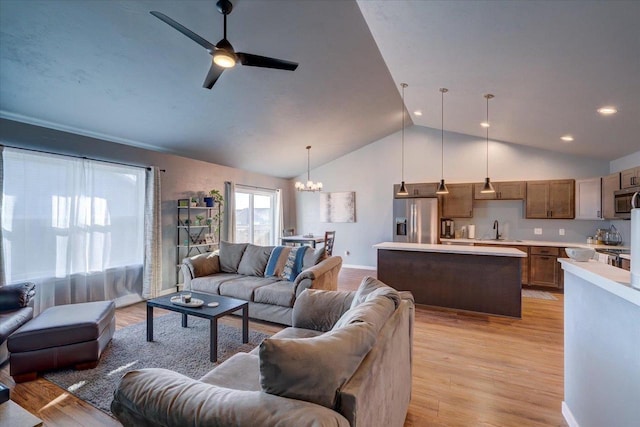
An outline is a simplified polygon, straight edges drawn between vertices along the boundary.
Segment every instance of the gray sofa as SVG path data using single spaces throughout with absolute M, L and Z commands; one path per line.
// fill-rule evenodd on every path
M 7 344 L 8 337 L 14 332 L 33 318 L 33 298 L 35 294 L 35 285 L 31 282 L 23 282 L 0 287 L 0 366 L 9 360 L 10 355 Z
M 249 316 L 254 319 L 269 321 L 290 326 L 292 321 L 291 316 L 296 298 L 306 289 L 336 290 L 338 277 L 342 262 L 341 256 L 325 257 L 324 248 L 316 250 L 306 247 L 297 248 L 287 247 L 269 247 L 246 244 L 227 243 L 222 241 L 219 253 L 202 254 L 182 260 L 181 269 L 184 279 L 184 290 L 188 290 L 226 296 L 249 301 Z M 298 260 L 299 274 L 295 268 L 287 271 L 287 264 L 297 251 L 302 256 Z
M 411 368 L 414 304 L 410 293 L 400 293 L 373 278 L 365 278 L 356 292 L 305 290 L 296 301 L 293 310 L 293 325 L 266 339 L 250 353 L 237 353 L 198 380 L 168 370 L 152 368 L 128 372 L 121 379 L 111 405 L 112 413 L 126 426 L 318 426 L 400 427 L 404 423 L 411 395 Z

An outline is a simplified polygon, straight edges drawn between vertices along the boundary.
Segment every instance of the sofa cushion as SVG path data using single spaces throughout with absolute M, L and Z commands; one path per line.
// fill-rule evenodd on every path
M 238 274 L 224 273 L 219 273 L 214 275 L 201 277 L 196 278 L 191 280 L 191 291 L 199 291 L 207 293 L 215 294 L 219 294 L 219 287 L 222 283 L 240 278 L 246 277 Z
M 293 282 L 281 280 L 271 284 L 257 288 L 254 292 L 254 302 L 276 305 L 287 307 L 292 307 L 294 303 L 296 286 Z
M 248 301 L 253 301 L 254 292 L 257 288 L 268 285 L 278 280 L 277 278 L 270 278 L 250 276 L 241 276 L 239 278 L 223 282 L 219 287 L 219 294 L 225 296 L 242 299 Z
M 267 393 L 315 403 L 330 408 L 334 408 L 339 389 L 353 374 L 375 343 L 376 335 L 371 324 L 366 323 L 354 323 L 339 329 L 327 332 L 317 337 L 294 339 L 267 338 L 260 344 L 260 383 L 263 391 Z
M 260 381 L 259 358 L 257 354 L 253 354 L 240 352 L 232 356 L 223 363 L 217 366 L 202 377 L 198 381 L 218 386 L 225 387 L 237 390 L 254 391 L 261 391 Z
M 379 332 L 395 310 L 394 302 L 390 299 L 383 295 L 378 295 L 369 299 L 355 307 L 351 308 L 345 312 L 335 324 L 332 329 L 335 330 L 346 327 L 348 325 L 360 322 L 366 322 L 374 326 L 376 335 Z
M 303 269 L 309 268 L 318 264 L 327 257 L 326 251 L 324 246 L 313 250 L 307 250 L 304 258 L 303 265 Z
M 369 276 L 363 277 L 363 279 L 356 292 L 351 305 L 351 309 L 365 301 L 369 295 L 375 292 L 379 289 L 383 289 L 375 295 L 384 295 L 393 300 L 396 307 L 400 304 L 400 296 L 397 290 L 387 285 L 379 280 Z
M 219 254 L 220 262 L 220 268 L 222 272 L 231 273 L 237 273 L 238 267 L 248 244 L 244 243 L 232 243 L 221 241 Z
M 293 247 L 289 253 L 289 254 L 282 273 L 281 277 L 286 280 L 293 281 L 303 269 L 303 265 L 304 257 L 306 253 L 309 248 L 308 246 Z
M 249 244 L 246 249 L 238 266 L 238 273 L 240 274 L 252 276 L 263 277 L 268 260 L 274 247 L 270 246 L 258 246 Z
M 265 269 L 265 276 L 268 277 L 274 276 L 276 277 L 280 277 L 285 265 L 292 247 L 288 246 L 276 246 L 272 251 L 269 258 L 267 265 Z
M 33 318 L 33 307 L 25 307 L 20 309 L 0 312 L 0 343 L 2 343 L 14 332 L 23 325 Z
M 25 307 L 28 305 L 31 299 L 35 294 L 35 284 L 31 282 L 22 282 L 24 283 L 19 283 L 7 285 L 0 287 L 0 311 L 14 310 Z
M 215 274 L 220 272 L 220 267 L 219 256 L 214 253 L 205 254 L 183 259 L 183 262 L 188 268 L 191 274 L 191 278 L 195 278 Z
M 313 289 L 305 289 L 296 299 L 293 307 L 292 318 L 292 325 L 296 327 L 310 329 L 325 332 L 331 329 L 337 321 L 350 307 L 354 292 L 346 291 L 329 291 Z

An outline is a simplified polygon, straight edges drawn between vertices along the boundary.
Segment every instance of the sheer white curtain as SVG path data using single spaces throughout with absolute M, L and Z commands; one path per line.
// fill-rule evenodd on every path
M 161 216 L 161 184 L 160 171 L 158 167 L 147 168 L 146 177 L 144 224 L 144 270 L 142 296 L 147 299 L 159 296 L 162 286 L 162 239 Z
M 29 280 L 37 284 L 35 307 L 38 312 L 50 306 L 87 301 L 140 299 L 142 283 L 144 211 L 144 169 L 28 151 L 5 148 L 3 158 L 2 248 L 7 283 Z
M 235 242 L 235 183 L 227 181 L 225 184 L 225 205 L 223 217 L 223 223 L 221 240 L 229 242 Z

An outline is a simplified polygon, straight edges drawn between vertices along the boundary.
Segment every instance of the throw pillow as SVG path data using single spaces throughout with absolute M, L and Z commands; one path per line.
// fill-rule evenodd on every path
M 378 295 L 373 298 L 369 298 L 364 302 L 355 307 L 349 309 L 342 315 L 334 325 L 332 329 L 335 330 L 346 327 L 348 325 L 361 322 L 365 322 L 374 326 L 374 330 L 376 334 L 380 331 L 389 318 L 396 309 L 393 300 L 383 295 Z
M 246 249 L 238 266 L 238 273 L 240 274 L 252 276 L 263 277 L 269 258 L 274 247 L 270 246 L 266 247 L 249 244 Z
M 377 289 L 382 288 L 390 288 L 389 286 L 379 280 L 369 276 L 363 277 L 363 279 L 357 290 L 351 305 L 351 308 L 353 308 L 365 301 L 368 295 L 373 292 Z
M 263 392 L 314 403 L 334 409 L 339 390 L 354 373 L 374 345 L 376 338 L 372 325 L 365 323 L 355 323 L 319 336 L 309 338 L 289 339 L 267 338 L 261 343 L 259 352 L 260 360 L 260 382 Z
M 293 247 L 289 253 L 289 254 L 282 273 L 281 277 L 286 280 L 290 281 L 294 281 L 297 276 L 303 269 L 303 263 L 305 254 L 308 248 L 308 246 Z
M 248 244 L 244 243 L 239 244 L 222 241 L 220 243 L 220 251 L 219 255 L 221 271 L 227 273 L 236 273 L 243 254 Z
M 325 248 L 324 246 L 313 250 L 307 250 L 304 258 L 303 267 L 305 269 L 309 268 L 318 264 L 327 257 Z
M 288 246 L 276 246 L 272 251 L 267 264 L 265 271 L 265 277 L 281 277 L 282 272 L 285 264 L 288 258 L 289 253 L 292 247 Z

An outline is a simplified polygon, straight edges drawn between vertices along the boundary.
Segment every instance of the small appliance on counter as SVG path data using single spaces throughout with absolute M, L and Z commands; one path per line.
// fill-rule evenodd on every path
M 612 226 L 608 229 L 598 229 L 595 236 L 596 244 L 602 244 L 612 246 L 622 245 L 622 237 L 620 233 L 619 233 L 614 225 L 610 225 Z
M 441 220 L 441 224 L 440 237 L 443 238 L 455 238 L 454 222 L 452 219 L 446 218 L 442 218 Z

